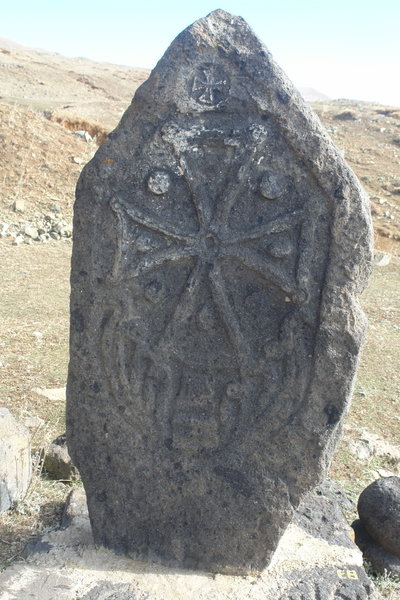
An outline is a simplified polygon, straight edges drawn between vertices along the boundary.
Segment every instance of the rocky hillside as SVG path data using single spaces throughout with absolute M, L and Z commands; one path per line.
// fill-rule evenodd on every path
M 0 236 L 10 238 L 10 244 L 62 238 L 69 239 L 71 234 L 70 226 L 75 184 L 81 168 L 92 156 L 98 145 L 117 124 L 136 89 L 149 75 L 147 70 L 90 61 L 82 58 L 72 59 L 24 47 L 0 38 Z M 376 234 L 376 247 L 400 255 L 400 109 L 345 100 L 335 101 L 324 99 L 311 103 L 333 139 L 342 151 L 370 195 Z

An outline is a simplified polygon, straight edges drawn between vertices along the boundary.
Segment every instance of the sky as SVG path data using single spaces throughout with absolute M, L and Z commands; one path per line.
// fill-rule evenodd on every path
M 178 33 L 194 21 L 219 8 L 244 17 L 295 85 L 314 88 L 332 98 L 349 98 L 400 106 L 400 0 L 202 0 L 167 0 L 161 1 L 139 0 L 0 0 L 0 36 L 25 45 L 73 57 L 81 56 L 95 60 L 138 67 L 152 68 Z

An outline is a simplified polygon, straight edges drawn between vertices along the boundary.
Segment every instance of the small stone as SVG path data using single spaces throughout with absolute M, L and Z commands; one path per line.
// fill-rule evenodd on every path
M 63 233 L 64 237 L 69 238 L 71 237 L 73 232 L 73 228 L 72 224 L 67 224 L 64 226 Z
M 87 142 L 92 142 L 93 140 L 92 136 L 86 131 L 84 130 L 79 130 L 74 132 L 75 134 L 82 138 Z
M 389 253 L 387 253 L 379 251 L 375 251 L 373 259 L 374 265 L 381 267 L 383 267 L 389 265 L 393 256 Z
M 61 212 L 61 208 L 59 204 L 53 203 L 55 204 L 51 204 L 49 208 L 50 208 L 51 211 L 55 213 L 59 213 Z
M 351 440 L 349 443 L 349 450 L 354 456 L 360 460 L 366 461 L 370 459 L 374 454 L 374 449 L 372 444 L 369 440 L 360 439 L 356 440 Z
M 16 212 L 23 212 L 25 209 L 25 201 L 22 199 L 18 199 L 14 201 L 13 206 L 13 210 Z
M 23 421 L 23 423 L 28 429 L 33 430 L 37 430 L 41 428 L 45 425 L 45 421 L 41 418 L 37 416 L 28 416 L 30 417 L 26 417 Z
M 64 226 L 62 222 L 60 221 L 56 221 L 58 222 L 53 223 L 52 227 L 52 231 L 57 233 L 61 234 L 64 228 Z
M 400 477 L 394 476 L 376 480 L 361 493 L 358 503 L 358 512 L 363 525 L 368 533 L 382 548 L 400 558 Z
M 357 115 L 352 111 L 349 110 L 335 115 L 334 118 L 334 119 L 347 121 L 352 120 L 352 121 L 357 120 Z
M 84 163 L 85 162 L 82 158 L 78 157 L 73 157 L 72 160 L 74 163 L 79 164 L 79 165 Z
M 8 232 L 10 225 L 6 223 L 2 223 L 0 227 L 0 237 L 5 237 L 10 234 Z
M 42 388 L 38 387 L 32 389 L 32 392 L 53 401 L 65 401 L 66 395 L 66 387 L 58 388 Z
M 13 245 L 19 245 L 23 243 L 24 241 L 24 236 L 20 234 L 19 234 L 14 238 L 13 243 Z
M 6 408 L 0 408 L 0 513 L 10 508 L 15 501 L 23 499 L 28 489 L 30 483 L 32 470 L 31 465 L 30 442 L 30 434 L 27 428 L 23 425 L 15 420 L 14 418 Z
M 24 229 L 24 234 L 30 238 L 34 239 L 38 239 L 39 234 L 38 229 L 30 225 L 27 225 Z
M 79 473 L 77 468 L 73 465 L 70 457 L 68 451 L 66 439 L 66 434 L 64 433 L 55 439 L 48 448 L 45 455 L 43 466 L 52 479 L 58 480 L 69 481 L 79 479 Z
M 59 240 L 61 236 L 60 235 L 60 234 L 54 231 L 50 231 L 50 237 L 55 240 Z

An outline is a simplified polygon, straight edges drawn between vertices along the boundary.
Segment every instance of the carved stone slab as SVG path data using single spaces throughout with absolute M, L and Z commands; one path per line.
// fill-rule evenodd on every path
M 78 184 L 75 209 L 71 309 L 71 357 L 67 390 L 69 450 L 84 482 L 95 541 L 119 552 L 175 565 L 236 573 L 259 571 L 266 566 L 301 497 L 319 480 L 330 459 L 349 397 L 365 325 L 355 297 L 364 288 L 369 270 L 371 229 L 366 199 L 356 179 L 314 116 L 243 20 L 217 10 L 179 35 L 136 95 L 120 123 L 85 168 Z

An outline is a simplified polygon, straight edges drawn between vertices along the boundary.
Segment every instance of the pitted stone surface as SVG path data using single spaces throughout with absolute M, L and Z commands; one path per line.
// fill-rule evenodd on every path
M 95 542 L 118 551 L 168 564 L 234 573 L 258 572 L 266 566 L 302 495 L 318 482 L 335 446 L 349 397 L 366 324 L 356 302 L 369 274 L 371 230 L 367 201 L 356 179 L 311 112 L 242 19 L 217 10 L 179 35 L 141 88 L 116 129 L 85 168 L 78 184 L 75 209 L 71 309 L 71 357 L 67 390 L 69 450 L 86 488 Z

